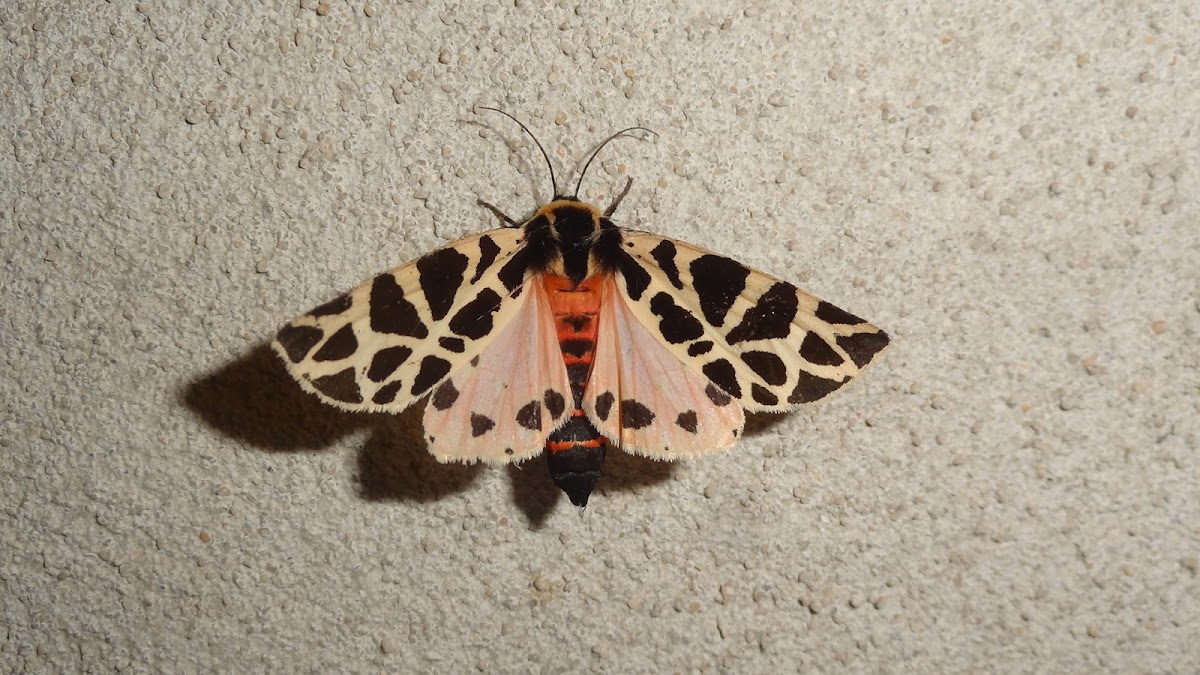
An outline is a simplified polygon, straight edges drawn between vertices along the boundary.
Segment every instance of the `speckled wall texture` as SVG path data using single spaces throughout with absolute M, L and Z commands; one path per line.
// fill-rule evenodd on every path
M 1200 20 L 1194 2 L 908 3 L 387 2 L 382 0 L 16 2 L 0 7 L 0 495 L 0 670 L 39 672 L 629 671 L 1188 672 L 1200 665 L 1200 185 Z M 784 278 L 889 330 L 893 346 L 845 391 L 785 416 L 753 416 L 736 449 L 683 463 L 656 462 L 614 452 L 586 511 L 572 507 L 550 481 L 542 458 L 507 468 L 438 464 L 425 450 L 419 406 L 399 415 L 340 413 L 301 391 L 266 345 L 285 320 L 384 270 L 497 222 L 475 199 L 524 215 L 550 195 L 545 168 L 533 144 L 504 117 L 473 113 L 475 105 L 499 106 L 529 123 L 568 182 L 598 141 L 622 126 L 647 125 L 658 138 L 614 142 L 591 169 L 582 197 L 605 204 L 630 175 L 636 182 L 618 214 L 620 224 L 692 241 Z

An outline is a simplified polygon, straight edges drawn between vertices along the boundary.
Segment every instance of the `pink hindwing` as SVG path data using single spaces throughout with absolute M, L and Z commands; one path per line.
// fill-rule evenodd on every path
M 439 461 L 503 463 L 522 460 L 540 453 L 548 435 L 566 421 L 570 411 L 571 389 L 545 291 L 537 278 L 524 283 L 522 295 L 525 299 L 519 313 L 476 358 L 458 368 L 434 390 L 424 416 L 424 426 L 430 450 Z
M 677 459 L 725 449 L 733 446 L 745 423 L 741 406 L 702 375 L 691 370 L 636 318 L 617 288 L 616 279 L 604 280 L 594 365 L 584 394 L 583 409 L 600 432 L 623 450 L 661 459 Z

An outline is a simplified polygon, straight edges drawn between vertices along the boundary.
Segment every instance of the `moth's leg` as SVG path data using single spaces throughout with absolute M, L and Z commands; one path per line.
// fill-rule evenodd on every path
M 610 217 L 615 211 L 619 204 L 630 191 L 633 181 L 632 177 L 629 177 L 622 191 L 614 200 L 604 213 L 604 217 Z
M 516 228 L 521 226 L 521 224 L 505 214 L 495 206 L 481 199 L 477 200 L 477 204 L 487 209 L 500 219 L 507 223 L 506 227 Z

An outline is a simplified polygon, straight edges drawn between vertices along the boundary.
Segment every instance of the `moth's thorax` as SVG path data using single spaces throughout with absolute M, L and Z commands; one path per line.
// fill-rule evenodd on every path
M 578 284 L 606 268 L 603 255 L 597 256 L 598 244 L 619 235 L 613 225 L 596 206 L 573 198 L 556 197 L 553 201 L 541 207 L 525 225 L 531 247 L 541 254 L 542 271 L 567 278 Z
M 558 198 L 540 208 L 536 215 L 545 217 L 554 238 L 565 248 L 590 245 L 601 228 L 602 213 L 596 206 L 579 200 L 566 198 Z

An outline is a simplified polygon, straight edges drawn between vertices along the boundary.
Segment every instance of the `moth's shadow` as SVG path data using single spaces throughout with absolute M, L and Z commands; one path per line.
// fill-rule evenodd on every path
M 786 418 L 785 414 L 775 413 L 763 413 L 747 412 L 745 415 L 745 426 L 742 435 L 742 437 L 759 435 L 784 422 Z
M 425 449 L 421 428 L 421 406 L 415 406 L 399 415 L 342 412 L 301 390 L 287 373 L 281 361 L 267 345 L 260 345 L 242 358 L 185 386 L 180 393 L 181 402 L 214 428 L 229 437 L 266 452 L 312 452 L 324 450 L 347 435 L 366 428 L 372 431 L 357 457 L 357 476 L 362 498 L 368 501 L 409 500 L 426 503 L 466 489 L 480 469 L 479 465 L 439 464 Z
M 328 448 L 346 436 L 367 428 L 372 432 L 357 456 L 357 475 L 361 497 L 367 501 L 433 501 L 466 490 L 481 470 L 489 470 L 481 465 L 441 464 L 428 453 L 422 431 L 422 404 L 415 405 L 398 415 L 343 412 L 323 403 L 297 386 L 270 347 L 261 344 L 244 357 L 183 387 L 180 402 L 225 436 L 267 452 L 316 452 Z M 540 527 L 559 504 L 574 508 L 551 480 L 544 458 L 540 456 L 521 465 L 508 467 L 514 503 L 524 514 L 531 527 Z M 635 489 L 668 479 L 674 465 L 629 455 L 616 450 L 609 450 L 601 480 L 594 497 L 607 492 Z

